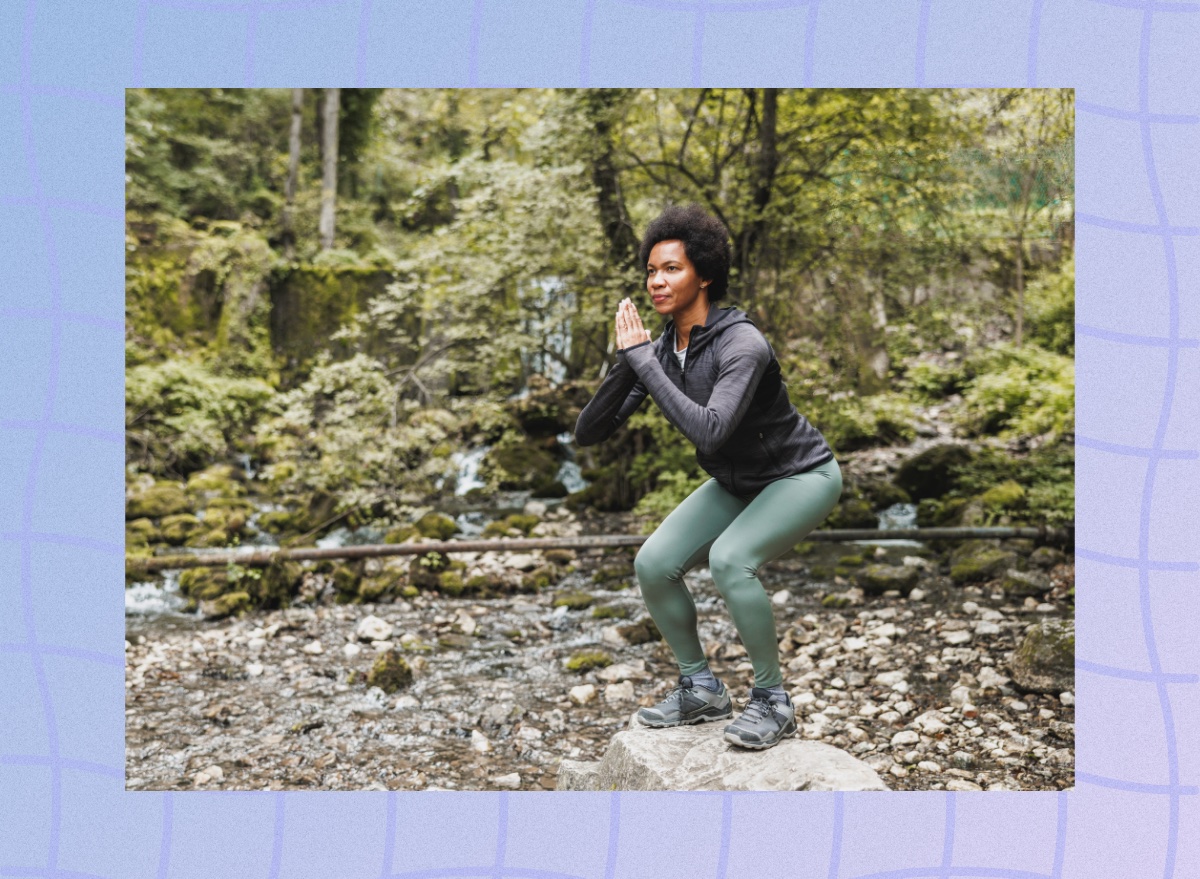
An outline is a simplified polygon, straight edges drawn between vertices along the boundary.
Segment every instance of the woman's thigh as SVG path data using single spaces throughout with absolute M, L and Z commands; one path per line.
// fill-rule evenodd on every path
M 733 555 L 756 570 L 759 565 L 781 556 L 799 542 L 827 517 L 839 500 L 842 489 L 842 478 L 835 460 L 809 471 L 777 480 L 759 492 L 725 530 L 712 552 L 723 557 Z
M 679 576 L 707 559 L 709 547 L 744 510 L 747 504 L 720 486 L 715 479 L 710 479 L 694 491 L 669 514 L 642 546 L 635 560 L 638 571 L 663 576 Z

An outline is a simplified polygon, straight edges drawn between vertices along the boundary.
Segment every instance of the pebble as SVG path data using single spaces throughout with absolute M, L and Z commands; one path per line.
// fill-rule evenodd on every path
M 917 768 L 925 772 L 934 773 L 941 773 L 941 766 L 935 762 L 929 761 L 921 761 L 917 763 Z
M 773 605 L 779 607 L 785 606 L 792 600 L 792 593 L 786 589 L 777 591 L 773 594 L 771 600 Z
M 628 681 L 624 681 L 619 683 L 611 684 L 605 687 L 604 694 L 605 701 L 609 703 L 628 701 L 634 700 L 634 688 L 632 682 Z
M 251 677 L 257 677 L 263 675 L 264 668 L 262 664 L 258 663 L 250 663 L 246 665 L 246 673 Z
M 359 640 L 372 642 L 389 640 L 393 632 L 393 625 L 374 615 L 368 615 L 359 622 L 355 630 L 355 635 Z
M 1074 692 L 1066 691 L 1059 694 L 1060 703 L 1065 706 L 1073 706 L 1075 703 Z
M 519 790 L 522 782 L 519 773 L 514 772 L 504 775 L 491 778 L 492 784 L 501 788 L 513 790 Z
M 1057 608 L 1054 604 L 1046 603 L 1041 603 L 1036 605 L 1035 610 L 1039 613 L 1047 614 L 1056 612 Z
M 491 744 L 487 736 L 478 730 L 472 730 L 470 738 L 472 749 L 480 753 L 485 753 L 491 750 Z
M 946 790 L 959 792 L 970 791 L 980 791 L 984 788 L 973 782 L 963 779 L 956 778 L 946 782 Z
M 569 692 L 569 698 L 571 702 L 578 706 L 584 706 L 594 701 L 597 694 L 596 687 L 591 684 L 581 684 L 571 688 Z
M 348 642 L 343 646 L 342 651 L 343 655 L 348 659 L 352 659 L 358 656 L 362 651 L 361 646 L 356 643 Z
M 420 701 L 415 697 L 409 694 L 406 694 L 399 697 L 395 702 L 394 709 L 399 710 L 415 709 L 420 707 Z
M 961 631 L 950 631 L 941 633 L 941 638 L 948 644 L 953 646 L 965 644 L 971 641 L 973 635 L 968 631 L 963 630 Z
M 919 743 L 920 737 L 917 732 L 910 730 L 905 730 L 895 734 L 891 739 L 892 747 Z
M 200 771 L 194 778 L 194 783 L 198 786 L 210 783 L 223 781 L 224 777 L 224 773 L 222 767 L 217 764 L 213 764 Z
M 908 598 L 912 601 L 918 602 L 923 600 L 927 595 L 926 591 L 920 588 L 914 588 L 909 593 Z
M 324 650 L 319 640 L 314 640 L 302 648 L 302 651 L 307 654 L 318 655 L 322 654 Z

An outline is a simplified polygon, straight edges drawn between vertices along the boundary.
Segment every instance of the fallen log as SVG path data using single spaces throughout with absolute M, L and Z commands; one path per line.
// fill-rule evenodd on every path
M 592 536 L 481 540 L 433 541 L 419 543 L 379 544 L 325 548 L 310 547 L 283 549 L 272 547 L 247 548 L 242 550 L 159 556 L 126 556 L 126 574 L 135 574 L 198 567 L 221 567 L 232 564 L 248 567 L 265 567 L 281 561 L 346 560 L 422 554 L 433 552 L 510 552 L 550 549 L 577 549 L 635 547 L 644 543 L 649 535 L 600 535 Z M 1036 527 L 979 527 L 892 529 L 843 529 L 814 531 L 803 539 L 809 542 L 837 542 L 871 540 L 952 540 L 1025 538 L 1047 543 L 1069 546 L 1073 540 L 1073 525 L 1062 528 Z

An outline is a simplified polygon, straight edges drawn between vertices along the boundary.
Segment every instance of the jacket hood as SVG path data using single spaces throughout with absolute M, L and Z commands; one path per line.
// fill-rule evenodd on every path
M 751 318 L 744 312 L 734 306 L 720 307 L 715 304 L 711 304 L 704 324 L 695 326 L 692 330 L 689 340 L 689 357 L 693 356 L 729 328 L 738 324 L 747 323 L 756 326 Z M 677 345 L 675 323 L 673 319 L 668 321 L 662 335 L 664 341 L 670 339 L 672 352 Z

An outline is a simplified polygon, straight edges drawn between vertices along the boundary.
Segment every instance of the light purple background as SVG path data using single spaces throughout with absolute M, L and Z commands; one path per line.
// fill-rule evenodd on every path
M 1200 3 L 1163 0 L 741 0 L 560 0 L 556 2 L 328 0 L 7 0 L 0 16 L 0 877 L 581 877 L 794 875 L 808 877 L 1187 877 L 1200 875 L 1200 672 L 1198 537 L 1200 390 L 1200 78 Z M 1070 793 L 882 794 L 127 793 L 123 792 L 123 89 L 128 86 L 291 86 L 298 84 L 413 86 L 618 85 L 1071 86 L 1078 97 L 1078 788 Z

